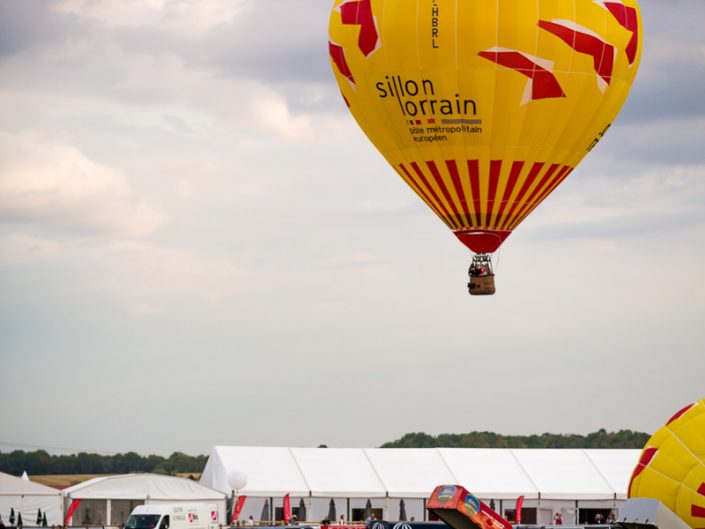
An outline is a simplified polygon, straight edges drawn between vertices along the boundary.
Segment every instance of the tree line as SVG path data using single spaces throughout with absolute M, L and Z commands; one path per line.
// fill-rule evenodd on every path
M 615 432 L 607 432 L 604 428 L 586 435 L 545 433 L 538 435 L 503 435 L 491 432 L 473 432 L 458 434 L 445 433 L 434 436 L 421 432 L 409 433 L 397 440 L 383 444 L 381 448 L 536 448 L 617 448 L 621 449 L 634 448 L 642 449 L 650 437 L 650 434 L 628 430 L 622 430 Z
M 6 453 L 0 452 L 0 471 L 14 475 L 20 475 L 25 471 L 31 475 L 84 474 L 154 473 L 172 475 L 179 473 L 201 473 L 207 461 L 207 455 L 192 456 L 179 452 L 174 452 L 168 457 L 154 455 L 142 456 L 134 452 L 128 452 L 123 454 L 105 455 L 82 452 L 70 455 L 52 455 L 43 450 L 28 452 L 19 450 Z
M 82 452 L 71 455 L 52 455 L 43 450 L 31 452 L 17 450 L 7 453 L 0 452 L 0 471 L 14 475 L 21 475 L 24 470 L 33 475 L 154 473 L 171 475 L 202 472 L 207 460 L 207 455 L 192 456 L 179 452 L 174 452 L 168 457 L 153 455 L 143 456 L 131 451 L 124 454 L 106 455 Z M 458 434 L 445 433 L 434 436 L 421 432 L 409 433 L 397 440 L 383 444 L 382 448 L 552 448 L 643 448 L 649 438 L 649 434 L 627 430 L 611 432 L 601 429 L 596 432 L 585 435 L 544 433 L 539 435 L 503 435 L 491 432 L 473 432 Z

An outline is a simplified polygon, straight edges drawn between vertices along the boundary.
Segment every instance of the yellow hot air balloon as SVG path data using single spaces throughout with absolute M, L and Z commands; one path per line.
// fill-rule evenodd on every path
M 637 71 L 642 47 L 640 12 L 636 0 L 462 0 L 335 0 L 330 18 L 329 49 L 332 66 L 346 104 L 364 132 L 401 177 L 469 249 L 476 253 L 472 275 L 491 274 L 489 255 L 497 249 L 511 232 L 568 176 L 582 158 L 600 141 L 621 108 Z
M 680 410 L 668 422 L 649 439 L 641 454 L 640 459 L 632 475 L 629 487 L 629 497 L 656 498 L 694 529 L 705 529 L 705 398 Z

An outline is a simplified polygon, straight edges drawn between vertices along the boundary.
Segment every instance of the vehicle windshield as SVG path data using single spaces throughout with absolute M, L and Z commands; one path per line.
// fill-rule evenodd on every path
M 131 515 L 125 524 L 123 529 L 153 529 L 156 527 L 161 515 L 157 514 L 139 514 L 135 515 Z

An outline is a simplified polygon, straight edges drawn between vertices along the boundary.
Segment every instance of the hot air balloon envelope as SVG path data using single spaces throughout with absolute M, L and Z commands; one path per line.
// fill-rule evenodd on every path
M 563 181 L 606 132 L 624 102 L 637 71 L 642 44 L 640 16 L 636 0 L 493 0 L 335 0 L 330 20 L 329 55 L 338 84 L 349 109 L 367 136 L 401 177 L 467 247 L 477 253 L 493 253 L 512 231 Z
M 660 501 L 693 529 L 705 528 L 705 398 L 680 410 L 659 430 L 648 441 L 641 454 L 640 459 L 632 475 L 629 487 L 629 498 L 654 498 Z

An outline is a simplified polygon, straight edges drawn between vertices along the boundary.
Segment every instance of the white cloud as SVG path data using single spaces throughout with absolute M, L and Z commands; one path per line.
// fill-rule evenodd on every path
M 55 259 L 61 255 L 62 249 L 61 243 L 51 240 L 23 233 L 12 233 L 0 238 L 0 245 L 3 264 L 15 264 L 24 265 L 36 262 L 44 262 Z
M 396 213 L 409 206 L 405 204 L 394 202 L 388 202 L 377 200 L 368 200 L 370 199 L 360 202 L 355 209 L 355 213 Z
M 600 240 L 605 243 L 623 244 L 625 238 L 636 240 L 660 234 L 692 230 L 705 223 L 705 164 L 683 165 L 652 165 L 635 166 L 616 159 L 602 158 L 598 155 L 587 160 L 525 220 L 520 229 L 522 234 L 529 226 L 538 235 L 547 239 L 557 238 L 563 240 L 578 237 Z
M 238 296 L 247 288 L 250 272 L 236 263 L 233 257 L 228 258 L 214 253 L 201 254 L 174 247 L 159 246 L 143 241 L 117 242 L 94 248 L 71 248 L 72 257 L 65 264 L 82 260 L 91 262 L 93 267 L 102 272 L 100 281 L 94 284 L 94 290 L 105 292 L 122 307 L 125 312 L 141 316 L 154 315 L 194 303 L 215 303 L 220 300 Z
M 254 99 L 254 113 L 260 124 L 261 128 L 274 131 L 284 139 L 291 140 L 310 134 L 310 123 L 308 117 L 301 115 L 296 116 L 292 114 L 283 98 L 273 92 L 261 91 L 263 92 L 259 98 Z
M 699 44 L 687 43 L 678 41 L 676 34 L 669 37 L 659 37 L 650 50 L 649 60 L 662 63 L 675 60 L 690 64 L 694 67 L 705 65 L 705 44 Z
M 227 298 L 236 298 L 246 291 L 258 288 L 256 282 L 252 281 L 252 272 L 236 263 L 236 258 L 215 253 L 201 254 L 175 247 L 165 246 L 142 240 L 103 240 L 57 241 L 17 231 L 0 235 L 0 264 L 10 269 L 37 270 L 40 282 L 53 283 L 54 275 L 58 273 L 62 278 L 62 286 L 87 298 L 106 300 L 124 314 L 140 317 L 148 317 L 170 312 L 195 303 L 213 304 Z
M 25 119 L 29 115 L 37 115 L 36 119 L 58 119 L 65 126 L 67 120 L 99 117 L 124 127 L 158 130 L 169 135 L 212 140 L 214 134 L 238 133 L 235 141 L 245 144 L 271 140 L 272 134 L 287 141 L 306 137 L 312 130 L 310 114 L 295 112 L 279 90 L 259 81 L 219 75 L 210 70 L 185 62 L 184 58 L 174 53 L 135 54 L 111 42 L 86 40 L 69 45 L 43 49 L 11 58 L 0 64 L 0 74 L 3 78 L 3 98 L 9 104 L 0 108 L 4 121 Z M 125 136 L 120 142 L 128 142 L 135 136 Z M 57 87 L 50 91 L 44 90 L 45 86 Z
M 157 26 L 173 31 L 189 34 L 232 22 L 241 9 L 241 2 L 230 0 L 198 0 L 198 2 L 186 0 L 63 0 L 56 6 L 59 11 L 90 19 L 111 27 L 126 27 Z
M 0 216 L 9 221 L 40 225 L 44 230 L 52 231 L 56 229 L 74 231 L 84 234 L 109 233 L 127 236 L 144 236 L 156 229 L 164 220 L 163 215 L 145 203 L 131 187 L 125 175 L 117 170 L 91 160 L 73 146 L 49 141 L 30 133 L 14 135 L 0 132 Z

